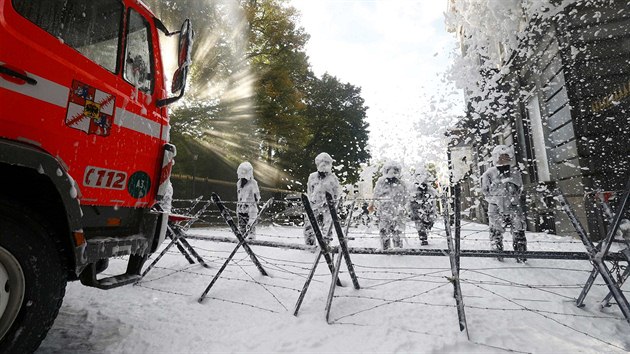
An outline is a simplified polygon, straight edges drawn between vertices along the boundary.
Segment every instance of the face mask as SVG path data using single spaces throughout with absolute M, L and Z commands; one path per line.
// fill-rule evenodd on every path
M 426 176 L 419 174 L 420 175 L 415 175 L 414 180 L 415 183 L 419 185 L 422 184 L 424 184 L 427 178 L 426 177 Z
M 251 176 L 249 176 L 246 174 L 245 173 L 241 174 L 239 173 L 237 176 L 239 180 L 242 179 L 250 180 L 251 178 Z
M 386 177 L 386 183 L 390 185 L 395 184 L 398 180 L 398 179 L 394 177 L 388 178 L 390 177 Z
M 497 166 L 497 170 L 498 169 L 500 173 L 505 174 L 505 173 L 509 173 L 510 167 L 510 165 L 499 165 L 501 166 Z
M 317 167 L 318 172 L 325 173 L 330 173 L 332 169 L 332 163 L 327 161 L 323 161 L 318 164 Z
M 385 175 L 387 179 L 392 178 L 396 179 L 399 177 L 400 173 L 400 169 L 394 167 L 389 169 L 388 169 Z

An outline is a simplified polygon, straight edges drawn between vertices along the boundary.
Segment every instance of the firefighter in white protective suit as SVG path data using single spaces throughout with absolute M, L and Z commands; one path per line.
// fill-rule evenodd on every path
M 401 237 L 405 228 L 405 213 L 407 205 L 407 189 L 404 182 L 401 178 L 401 165 L 393 161 L 389 161 L 384 164 L 382 168 L 382 176 L 377 180 L 374 191 L 375 206 L 378 217 L 379 232 L 382 250 L 386 250 L 393 246 L 395 248 L 402 248 L 402 241 Z
M 330 193 L 336 203 L 340 197 L 340 184 L 336 176 L 332 173 L 333 159 L 328 153 L 323 152 L 315 157 L 315 164 L 318 170 L 310 174 L 307 183 L 307 194 L 316 219 L 319 227 L 325 240 L 330 240 L 332 218 L 326 200 L 326 192 Z M 306 245 L 316 245 L 316 240 L 314 230 L 308 218 L 305 215 L 304 234 Z
M 630 219 L 625 219 L 625 218 L 620 221 L 620 222 L 616 235 L 618 238 L 622 238 L 629 242 L 630 242 Z
M 436 212 L 436 201 L 437 193 L 431 184 L 432 180 L 431 176 L 423 165 L 419 165 L 414 173 L 413 184 L 411 190 L 409 206 L 411 218 L 414 222 L 422 246 L 428 245 L 428 233 L 432 228 L 437 215 Z
M 492 152 L 492 158 L 494 166 L 489 168 L 481 177 L 482 192 L 488 204 L 488 212 L 490 235 L 491 249 L 503 251 L 503 235 L 506 223 L 510 223 L 514 251 L 523 252 L 527 250 L 527 242 L 525 234 L 525 221 L 524 214 L 520 199 L 523 187 L 522 176 L 518 168 L 512 165 L 514 154 L 512 149 L 504 145 L 497 145 Z M 517 257 L 517 262 L 525 261 L 525 257 Z
M 251 228 L 258 214 L 258 208 L 257 204 L 260 199 L 260 193 L 257 181 L 253 177 L 253 167 L 250 162 L 245 161 L 240 164 L 237 169 L 237 174 L 238 178 L 237 185 L 237 211 L 238 225 L 240 233 L 244 235 L 249 226 Z M 255 230 L 252 229 L 247 238 L 250 239 L 255 239 Z

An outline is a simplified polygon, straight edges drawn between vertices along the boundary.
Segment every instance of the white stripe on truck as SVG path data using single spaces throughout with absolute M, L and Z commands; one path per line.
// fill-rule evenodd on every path
M 70 89 L 69 88 L 28 72 L 27 75 L 37 81 L 36 85 L 23 84 L 23 85 L 16 84 L 0 78 L 0 88 L 6 89 L 32 98 L 58 106 L 65 109 L 67 107 Z M 168 129 L 162 130 L 160 124 L 145 117 L 131 112 L 116 106 L 114 124 L 154 138 L 162 139 L 168 141 Z M 4 64 L 0 61 L 0 65 Z

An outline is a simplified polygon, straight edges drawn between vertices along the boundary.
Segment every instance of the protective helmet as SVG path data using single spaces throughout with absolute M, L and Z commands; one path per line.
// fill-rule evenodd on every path
M 494 166 L 510 165 L 514 158 L 514 153 L 512 148 L 505 145 L 497 145 L 492 151 L 492 159 Z
M 328 153 L 324 152 L 323 152 L 319 154 L 318 154 L 315 159 L 315 163 L 319 172 L 325 172 L 330 173 L 332 169 L 332 164 L 334 160 L 332 158 Z
M 386 178 L 399 177 L 402 169 L 401 166 L 398 162 L 394 161 L 389 161 L 385 162 L 382 168 L 382 173 Z
M 237 175 L 239 179 L 244 178 L 250 181 L 253 177 L 253 167 L 250 162 L 245 161 L 240 164 L 237 169 Z

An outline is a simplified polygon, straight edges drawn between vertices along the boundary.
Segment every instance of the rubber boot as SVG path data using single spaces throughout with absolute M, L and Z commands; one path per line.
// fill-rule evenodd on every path
M 309 219 L 305 219 L 304 232 L 304 239 L 305 245 L 310 246 L 315 245 L 315 237 L 313 228 L 311 224 L 308 220 Z
M 251 230 L 246 238 L 247 241 L 255 240 L 256 238 L 256 230 L 255 225 L 253 228 L 251 224 L 246 226 L 248 227 L 247 228 Z M 244 236 L 244 233 L 243 234 Z
M 380 234 L 381 244 L 383 250 L 388 250 L 390 247 L 390 238 L 385 229 L 381 229 L 379 233 Z
M 420 239 L 422 247 L 428 245 L 428 239 L 426 231 L 422 230 L 418 230 L 419 239 Z
M 395 231 L 393 235 L 393 244 L 394 248 L 402 248 L 403 246 L 401 236 L 401 232 L 399 231 Z
M 494 250 L 502 252 L 504 250 L 503 245 L 504 244 L 500 241 L 493 245 L 493 248 Z M 498 256 L 497 259 L 498 260 L 502 262 L 504 261 L 504 258 L 502 256 Z
M 504 251 L 502 239 L 501 237 L 502 235 L 500 231 L 491 229 L 490 231 L 491 235 L 491 248 L 494 250 L 499 251 Z M 498 256 L 497 259 L 498 260 L 502 262 L 505 259 L 501 256 Z
M 384 239 L 381 239 L 381 243 L 382 247 L 383 250 L 387 250 L 390 249 L 390 239 L 388 238 Z
M 527 240 L 524 231 L 519 231 L 514 234 L 513 239 L 513 247 L 515 252 L 526 252 L 527 250 Z M 516 260 L 518 263 L 525 262 L 528 260 L 523 256 L 517 256 Z

